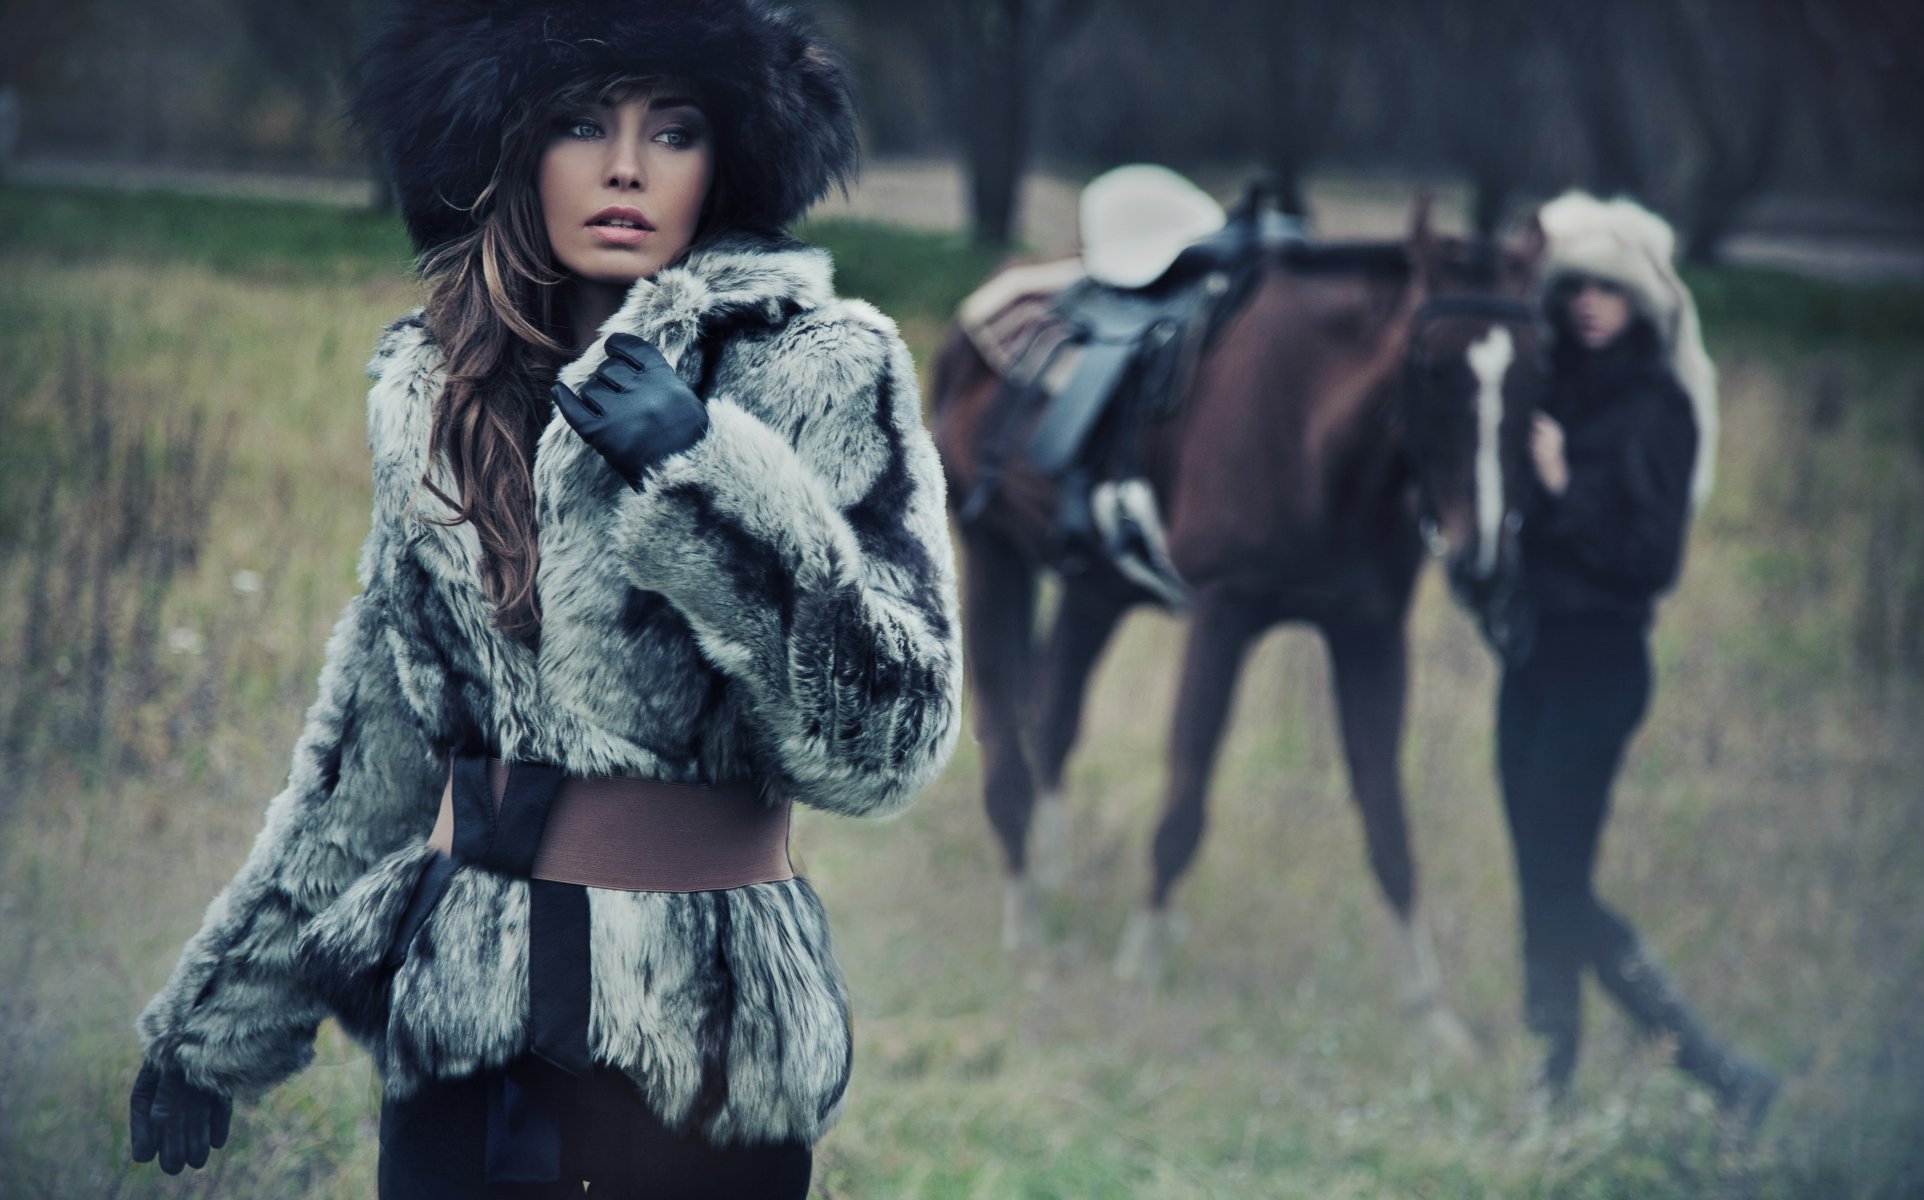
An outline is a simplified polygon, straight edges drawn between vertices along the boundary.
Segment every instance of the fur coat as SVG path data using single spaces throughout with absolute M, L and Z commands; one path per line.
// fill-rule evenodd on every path
M 851 816 L 899 811 L 946 763 L 958 730 L 960 672 L 954 572 L 938 463 L 922 420 L 912 362 L 891 321 L 867 304 L 832 295 L 828 254 L 787 241 L 737 235 L 699 247 L 681 264 L 637 285 L 601 334 L 628 331 L 653 342 L 686 379 L 707 378 L 711 429 L 634 493 L 556 413 L 539 439 L 534 469 L 543 632 L 536 649 L 504 637 L 491 624 L 472 527 L 432 524 L 444 509 L 422 483 L 442 362 L 417 313 L 389 327 L 369 365 L 375 518 L 358 563 L 364 591 L 341 614 L 285 790 L 270 802 L 257 844 L 137 1023 L 149 1062 L 182 1067 L 192 1083 L 230 1095 L 256 1095 L 306 1064 L 318 1022 L 331 1013 L 376 1056 L 389 1096 L 405 1095 L 427 1079 L 504 1065 L 527 1049 L 527 883 L 463 866 L 397 971 L 382 962 L 420 872 L 452 749 L 483 744 L 501 757 L 555 762 L 574 774 L 620 774 L 678 782 L 760 780 L 797 801 Z M 628 1073 L 664 1120 L 723 1142 L 818 1138 L 835 1118 L 851 1064 L 847 1001 L 817 895 L 799 878 L 714 893 L 631 893 L 590 888 L 590 1052 Z M 577 388 L 602 360 L 599 341 L 559 376 Z M 445 462 L 436 460 L 436 483 L 453 495 Z

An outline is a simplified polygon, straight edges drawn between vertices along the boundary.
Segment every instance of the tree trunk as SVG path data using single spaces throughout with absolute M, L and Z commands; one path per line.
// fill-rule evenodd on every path
M 1305 173 L 1315 157 L 1315 125 L 1307 114 L 1329 110 L 1324 102 L 1333 74 L 1328 46 L 1318 46 L 1316 54 L 1302 55 L 1297 41 L 1296 3 L 1264 2 L 1255 16 L 1260 44 L 1256 62 L 1262 74 L 1265 122 L 1262 128 L 1264 164 L 1275 178 L 1278 202 L 1285 214 L 1307 219 L 1309 212 L 1303 186 Z
M 1541 36 L 1536 14 L 1521 0 L 1475 6 L 1460 15 L 1455 8 L 1432 11 L 1428 30 L 1445 63 L 1485 61 L 1506 66 L 1469 72 L 1454 88 L 1455 96 L 1443 129 L 1457 164 L 1468 176 L 1473 189 L 1471 219 L 1476 238 L 1486 243 L 1495 239 L 1531 156 L 1529 125 L 1517 119 L 1531 101 L 1520 70 L 1526 54 Z
M 1578 118 L 1586 136 L 1592 158 L 1589 186 L 1600 195 L 1641 193 L 1646 183 L 1646 173 L 1635 129 L 1629 91 L 1621 82 L 1625 55 L 1619 23 L 1638 19 L 1628 6 L 1606 6 L 1582 0 L 1551 5 L 1545 8 L 1575 95 Z
M 1768 183 L 1777 165 L 1785 135 L 1791 52 L 1788 16 L 1780 4 L 1760 4 L 1745 36 L 1733 37 L 1713 20 L 1709 30 L 1686 9 L 1678 9 L 1671 39 L 1681 93 L 1698 129 L 1706 165 L 1693 183 L 1687 207 L 1690 217 L 1683 256 L 1691 262 L 1714 263 L 1742 208 Z
M 998 0 L 963 16 L 972 53 L 963 70 L 963 118 L 973 239 L 984 246 L 1007 246 L 1017 229 L 1019 190 L 1029 151 L 1033 81 L 1031 34 L 1035 16 L 1030 0 Z
M 1683 255 L 1689 262 L 1707 264 L 1719 261 L 1722 245 L 1733 228 L 1742 209 L 1762 190 L 1774 173 L 1783 139 L 1784 109 L 1781 89 L 1767 84 L 1758 90 L 1757 122 L 1742 148 L 1723 143 L 1711 157 L 1711 165 L 1695 187 L 1691 207 L 1691 221 Z
M 1508 171 L 1486 170 L 1477 174 L 1472 204 L 1472 229 L 1480 242 L 1493 242 L 1498 234 L 1515 190 L 1512 176 Z
M 1304 187 L 1303 173 L 1297 161 L 1293 160 L 1271 164 L 1276 190 L 1277 202 L 1282 212 L 1290 216 L 1307 221 L 1310 215 Z

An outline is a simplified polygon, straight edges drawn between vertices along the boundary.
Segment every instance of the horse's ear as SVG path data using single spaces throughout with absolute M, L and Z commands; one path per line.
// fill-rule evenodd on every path
M 1532 212 L 1524 225 L 1516 242 L 1515 251 L 1527 277 L 1534 278 L 1547 248 L 1547 236 L 1537 212 Z
M 1535 286 L 1540 268 L 1547 252 L 1547 236 L 1537 213 L 1532 211 L 1515 236 L 1501 245 L 1497 262 L 1498 271 L 1497 280 L 1498 289 L 1503 295 L 1527 296 Z
M 1426 287 L 1432 282 L 1437 256 L 1438 242 L 1432 221 L 1433 193 L 1426 187 L 1418 189 L 1413 201 L 1407 245 L 1407 250 L 1415 279 Z

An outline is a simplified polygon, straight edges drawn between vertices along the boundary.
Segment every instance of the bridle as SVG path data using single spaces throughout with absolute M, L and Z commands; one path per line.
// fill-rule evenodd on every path
M 1419 351 L 1424 328 L 1438 320 L 1454 318 L 1483 319 L 1513 324 L 1531 324 L 1538 318 L 1535 308 L 1524 300 L 1485 294 L 1468 293 L 1431 297 L 1422 302 L 1411 317 L 1405 361 L 1403 395 L 1406 406 L 1422 393 L 1424 368 L 1430 363 Z M 1442 529 L 1439 504 L 1428 472 L 1415 470 L 1418 498 L 1418 529 L 1426 551 L 1436 559 L 1446 558 L 1451 547 Z M 1502 522 L 1504 532 L 1513 535 L 1521 529 L 1522 514 L 1509 506 L 1507 500 Z
M 1475 614 L 1482 635 L 1505 661 L 1519 661 L 1528 654 L 1534 639 L 1534 616 L 1518 571 L 1505 569 L 1499 552 L 1489 575 L 1465 581 L 1454 571 L 1445 571 L 1454 597 Z M 1425 328 L 1434 321 L 1450 318 L 1470 318 L 1516 325 L 1534 324 L 1538 315 L 1534 307 L 1522 300 L 1481 294 L 1435 296 L 1423 302 L 1412 316 L 1404 371 L 1404 404 L 1418 403 L 1423 397 L 1425 368 L 1431 365 L 1419 349 Z M 1419 463 L 1414 471 L 1418 496 L 1418 530 L 1428 554 L 1440 560 L 1448 559 L 1451 547 L 1442 529 L 1440 506 L 1431 476 Z M 1523 527 L 1523 514 L 1510 503 L 1509 488 L 1502 488 L 1498 537 L 1515 537 Z

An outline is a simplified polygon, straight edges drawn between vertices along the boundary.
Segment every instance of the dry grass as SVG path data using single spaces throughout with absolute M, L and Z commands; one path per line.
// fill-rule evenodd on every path
M 1659 696 L 1620 786 L 1601 879 L 1723 1028 L 1788 1073 L 1787 1088 L 1750 1156 L 1723 1154 L 1704 1101 L 1597 1004 L 1575 1118 L 1532 1121 L 1519 1103 L 1530 1057 L 1516 1017 L 1513 894 L 1489 762 L 1492 670 L 1469 625 L 1427 581 L 1415 622 L 1417 674 L 1406 755 L 1416 847 L 1451 997 L 1491 1048 L 1476 1067 L 1438 1060 L 1396 1014 L 1385 934 L 1335 748 L 1321 649 L 1300 631 L 1274 634 L 1252 659 L 1214 793 L 1210 836 L 1179 901 L 1189 925 L 1170 986 L 1154 996 L 1115 987 L 1107 963 L 1123 919 L 1143 888 L 1179 625 L 1155 614 L 1133 618 L 1099 672 L 1086 742 L 1069 779 L 1078 857 L 1070 888 L 1047 908 L 1058 949 L 1044 961 L 1009 962 L 996 950 L 998 880 L 972 746 L 903 820 L 874 826 L 806 816 L 795 848 L 832 911 L 857 1003 L 858 1068 L 847 1117 L 819 1150 L 821 1197 L 1849 1197 L 1891 1199 L 1924 1191 L 1924 1035 L 1915 1015 L 1924 984 L 1924 840 L 1918 687 L 1899 665 L 1867 672 L 1862 629 L 1874 515 L 1924 492 L 1921 463 L 1866 415 L 1878 398 L 1915 398 L 1924 363 L 1916 352 L 1868 373 L 1839 432 L 1811 432 L 1809 355 L 1722 345 L 1728 392 L 1723 488 L 1699 523 L 1687 576 L 1658 631 Z M 0 1196 L 361 1197 L 371 1193 L 376 1096 L 364 1058 L 328 1028 L 317 1067 L 239 1115 L 234 1143 L 209 1172 L 176 1180 L 124 1164 L 124 1096 L 138 1053 L 129 1023 L 254 835 L 262 802 L 279 786 L 331 616 L 348 594 L 368 500 L 358 367 L 381 323 L 413 301 L 406 285 L 385 278 L 287 281 L 216 273 L 175 260 L 57 262 L 22 248 L 0 253 L 0 425 L 7 437 L 6 550 L 17 549 L 59 408 L 61 347 L 83 325 L 109 331 L 98 366 L 115 396 L 151 396 L 155 414 L 195 409 L 232 426 L 228 465 L 195 566 L 168 589 L 158 627 L 194 629 L 220 665 L 207 733 L 151 771 L 99 773 L 82 755 L 43 754 L 8 778 L 0 892 Z M 0 553 L 0 629 L 20 622 L 26 589 L 20 555 Z M 257 593 L 233 589 L 242 569 L 272 582 Z M 925 357 L 932 322 L 910 322 Z

